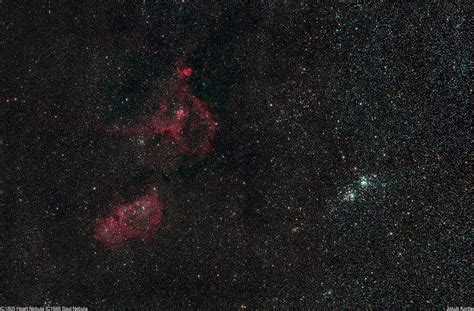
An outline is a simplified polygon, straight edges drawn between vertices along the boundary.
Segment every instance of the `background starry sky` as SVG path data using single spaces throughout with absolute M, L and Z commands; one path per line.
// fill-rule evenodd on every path
M 0 305 L 72 305 L 96 307 L 138 307 L 154 309 L 355 308 L 444 308 L 448 306 L 473 306 L 472 231 L 472 187 L 471 74 L 472 37 L 468 30 L 472 5 L 467 1 L 454 4 L 316 4 L 312 1 L 132 1 L 57 1 L 29 2 L 4 0 L 0 2 L 0 149 L 0 234 Z M 136 150 L 96 128 L 95 124 L 131 123 L 147 109 L 146 98 L 173 75 L 179 58 L 194 69 L 189 84 L 194 95 L 205 101 L 220 123 L 214 147 L 208 157 L 180 156 L 159 160 L 160 170 L 138 165 Z M 149 241 L 134 240 L 117 249 L 106 249 L 93 238 L 96 220 L 107 213 L 117 195 L 131 202 L 149 186 L 157 187 L 165 207 L 162 225 Z

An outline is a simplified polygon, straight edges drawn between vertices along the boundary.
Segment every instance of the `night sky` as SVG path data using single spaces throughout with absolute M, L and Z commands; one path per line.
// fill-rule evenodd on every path
M 242 309 L 445 308 L 449 306 L 473 306 L 472 128 L 471 83 L 472 36 L 469 31 L 471 4 L 365 4 L 329 3 L 315 5 L 316 1 L 150 1 L 0 1 L 0 289 L 0 306 L 76 306 L 148 309 Z

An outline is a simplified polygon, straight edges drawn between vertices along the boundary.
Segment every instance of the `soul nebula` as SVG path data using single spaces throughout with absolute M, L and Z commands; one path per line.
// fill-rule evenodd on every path
M 152 189 L 147 192 L 145 196 L 138 199 L 130 204 L 120 205 L 113 207 L 111 215 L 97 219 L 94 238 L 106 247 L 115 248 L 121 246 L 127 241 L 133 239 L 147 239 L 155 232 L 162 220 L 164 205 L 159 200 L 156 189 Z

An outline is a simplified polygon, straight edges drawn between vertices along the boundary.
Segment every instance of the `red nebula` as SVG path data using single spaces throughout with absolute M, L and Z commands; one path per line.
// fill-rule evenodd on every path
M 190 154 L 203 158 L 212 151 L 217 129 L 216 118 L 209 110 L 205 102 L 193 95 L 188 83 L 189 79 L 193 72 L 192 68 L 184 66 L 181 61 L 174 76 L 162 87 L 153 89 L 149 98 L 145 103 L 146 110 L 152 113 L 142 115 L 135 124 L 127 126 L 114 125 L 105 127 L 106 132 L 125 138 L 127 142 L 131 142 L 132 149 L 138 153 L 138 159 L 145 165 L 160 170 L 175 166 L 182 154 Z M 94 238 L 103 245 L 110 248 L 116 248 L 133 239 L 147 239 L 155 232 L 162 220 L 164 206 L 159 199 L 155 189 L 151 189 L 144 196 L 129 204 L 115 206 L 110 215 L 102 217 L 97 220 Z
M 179 70 L 180 74 L 181 74 L 185 77 L 188 78 L 190 77 L 192 73 L 192 68 L 190 67 L 189 67 Z
M 215 118 L 209 111 L 205 102 L 193 95 L 187 83 L 187 79 L 192 73 L 192 68 L 188 67 L 183 69 L 178 69 L 177 76 L 170 84 L 164 97 L 160 100 L 158 108 L 151 115 L 143 115 L 136 126 L 122 127 L 115 126 L 108 131 L 132 137 L 151 138 L 158 136 L 175 144 L 181 153 L 193 154 L 200 157 L 206 156 L 212 149 L 217 129 L 217 124 Z M 156 98 L 152 97 L 150 101 L 152 105 Z
M 96 225 L 94 238 L 107 247 L 114 248 L 122 246 L 127 241 L 131 239 L 147 239 L 156 231 L 162 219 L 164 206 L 159 200 L 155 189 L 150 189 L 144 197 L 138 199 L 131 204 L 119 205 L 112 209 L 112 214 L 98 219 Z

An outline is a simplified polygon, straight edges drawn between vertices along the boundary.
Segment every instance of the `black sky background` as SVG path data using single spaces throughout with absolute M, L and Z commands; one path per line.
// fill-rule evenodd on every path
M 316 5 L 306 1 L 205 3 L 104 1 L 95 3 L 0 1 L 1 116 L 1 278 L 0 305 L 74 305 L 96 307 L 146 307 L 152 309 L 323 308 L 437 308 L 472 305 L 472 194 L 470 80 L 472 46 L 468 29 L 470 4 L 336 4 Z M 137 164 L 137 154 L 118 139 L 97 130 L 96 124 L 132 123 L 147 109 L 146 98 L 172 76 L 181 57 L 195 70 L 189 82 L 194 94 L 206 102 L 211 112 L 218 116 L 219 128 L 213 152 L 204 159 L 184 155 L 164 164 L 160 172 Z M 116 251 L 104 248 L 93 239 L 95 220 L 109 212 L 111 204 L 119 195 L 131 202 L 150 186 L 156 186 L 166 207 L 161 229 L 148 241 L 131 241 Z

